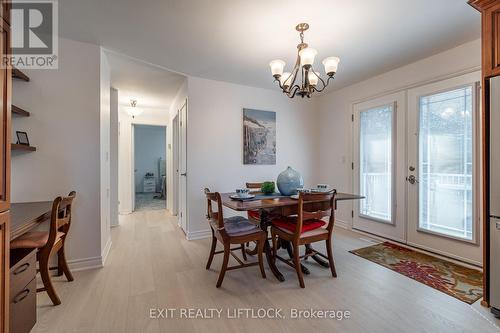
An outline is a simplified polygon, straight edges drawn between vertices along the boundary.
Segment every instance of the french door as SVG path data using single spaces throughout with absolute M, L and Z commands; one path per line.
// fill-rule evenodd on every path
M 354 190 L 367 198 L 354 204 L 353 228 L 462 260 L 479 264 L 481 260 L 481 249 L 479 245 L 478 225 L 479 213 L 477 172 L 479 172 L 477 141 L 479 137 L 477 126 L 479 110 L 477 96 L 479 73 L 474 73 L 422 86 L 354 105 L 354 171 Z
M 408 220 L 409 226 L 407 236 L 408 244 L 467 261 L 479 264 L 482 256 L 479 239 L 479 191 L 478 187 L 479 157 L 478 140 L 479 136 L 478 123 L 479 118 L 478 85 L 480 78 L 478 72 L 408 90 Z
M 366 197 L 366 199 L 354 202 L 353 228 L 368 232 L 401 242 L 405 241 L 406 228 L 405 207 L 405 183 L 398 180 L 405 175 L 405 93 L 401 92 L 354 105 L 354 137 L 356 142 L 354 146 L 354 187 L 357 192 Z

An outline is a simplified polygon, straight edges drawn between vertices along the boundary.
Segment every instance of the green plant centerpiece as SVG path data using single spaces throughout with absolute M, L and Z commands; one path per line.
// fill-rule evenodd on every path
M 272 182 L 267 181 L 269 182 L 264 182 L 261 187 L 261 192 L 265 195 L 270 195 L 274 193 L 275 193 L 275 184 L 276 183 Z

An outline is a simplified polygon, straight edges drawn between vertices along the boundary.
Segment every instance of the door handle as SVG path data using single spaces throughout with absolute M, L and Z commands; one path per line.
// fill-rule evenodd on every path
M 187 173 L 182 173 L 179 175 L 183 176 L 187 176 Z
M 414 175 L 409 175 L 411 176 L 406 177 L 406 180 L 411 184 L 419 183 L 418 182 L 418 181 Z

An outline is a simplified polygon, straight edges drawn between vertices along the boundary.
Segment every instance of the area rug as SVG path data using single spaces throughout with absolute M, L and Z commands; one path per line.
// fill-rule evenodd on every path
M 449 295 L 467 303 L 472 304 L 483 296 L 482 280 L 482 274 L 480 271 L 461 266 L 448 261 L 419 252 L 394 244 L 387 242 L 351 251 L 349 252 L 390 269 Z

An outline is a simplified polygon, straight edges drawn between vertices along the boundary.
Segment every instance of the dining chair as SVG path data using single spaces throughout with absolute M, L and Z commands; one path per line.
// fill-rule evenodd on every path
M 209 221 L 212 233 L 212 240 L 211 247 L 206 269 L 210 269 L 211 264 L 215 254 L 224 253 L 223 261 L 216 287 L 219 288 L 222 284 L 226 271 L 241 268 L 259 265 L 262 278 L 266 278 L 263 262 L 263 250 L 267 235 L 259 226 L 249 222 L 245 217 L 238 216 L 227 218 L 223 218 L 223 208 L 220 193 L 216 192 L 212 193 L 207 187 L 204 191 L 207 199 L 207 218 Z M 235 255 L 233 251 L 240 250 L 244 253 L 244 244 L 248 242 L 257 242 L 257 247 L 258 261 L 248 263 L 245 256 L 243 262 L 239 257 Z M 230 254 L 240 265 L 228 267 L 229 258 Z M 222 251 L 216 251 L 217 240 L 221 242 L 224 248 Z M 241 247 L 230 248 L 234 244 L 239 244 Z M 216 212 L 213 210 L 214 202 L 217 208 Z
M 61 301 L 56 292 L 52 283 L 49 270 L 57 270 L 57 276 L 65 275 L 68 281 L 73 281 L 74 279 L 69 269 L 65 255 L 65 248 L 66 238 L 69 231 L 72 219 L 72 207 L 73 201 L 76 195 L 76 191 L 71 191 L 67 197 L 58 197 L 53 201 L 49 231 L 42 231 L 28 232 L 12 241 L 10 245 L 11 249 L 28 248 L 33 249 L 38 248 L 36 256 L 39 264 L 39 270 L 44 287 L 37 289 L 37 292 L 46 291 L 54 305 L 60 305 Z M 57 252 L 57 266 L 49 268 L 49 261 L 51 256 Z
M 308 193 L 300 192 L 298 200 L 298 214 L 273 220 L 271 230 L 271 234 L 273 246 L 273 260 L 279 259 L 295 269 L 298 277 L 299 283 L 301 288 L 305 287 L 300 261 L 309 257 L 318 255 L 328 260 L 332 276 L 337 278 L 332 249 L 332 236 L 335 219 L 335 200 L 336 190 L 328 193 Z M 290 242 L 293 249 L 293 258 L 289 259 L 285 259 L 277 254 L 277 238 Z M 326 244 L 327 256 L 311 248 L 301 257 L 298 249 L 302 245 L 307 245 L 324 240 Z M 328 224 L 322 219 L 328 216 L 329 218 Z

